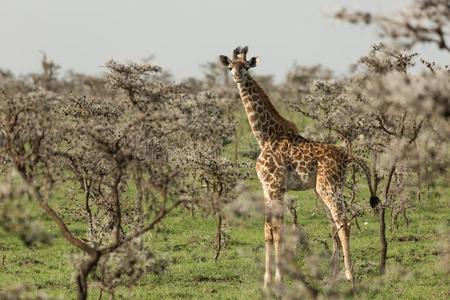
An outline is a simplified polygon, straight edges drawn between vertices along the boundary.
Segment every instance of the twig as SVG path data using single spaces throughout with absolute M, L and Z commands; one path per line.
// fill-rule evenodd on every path
M 2 258 L 2 265 L 6 271 L 8 271 L 8 267 L 7 269 L 5 262 L 6 256 L 5 254 Z
M 183 244 L 178 244 L 173 246 L 174 249 L 178 249 L 182 247 L 185 247 L 192 244 L 196 244 L 203 245 L 197 240 L 192 240 L 188 242 Z
M 329 246 L 326 241 L 316 238 L 312 238 L 312 240 L 318 242 L 323 245 L 326 251 L 329 251 L 330 250 Z
M 96 300 L 101 300 L 102 298 L 103 293 L 103 289 L 102 288 L 98 289 L 100 290 L 98 299 Z
M 381 115 L 377 115 L 377 117 L 376 117 L 379 122 L 380 126 L 380 128 L 388 134 L 390 135 L 394 135 L 396 134 L 392 131 L 388 129 L 387 128 L 384 123 L 383 118 L 382 119 Z
M 80 239 L 73 235 L 73 234 L 69 229 L 64 221 L 58 213 L 51 207 L 48 204 L 35 186 L 27 180 L 26 176 L 21 172 L 19 172 L 30 187 L 31 191 L 36 198 L 38 203 L 41 207 L 47 214 L 58 226 L 64 238 L 74 246 L 85 252 L 90 255 L 96 255 L 96 250 L 92 247 Z
M 148 231 L 152 229 L 170 212 L 181 204 L 187 202 L 184 200 L 180 200 L 176 202 L 170 207 L 171 208 L 165 209 L 162 208 L 158 216 L 149 224 L 145 226 L 139 230 L 128 236 L 124 237 L 121 241 L 121 243 L 106 247 L 98 251 L 103 255 L 109 253 L 113 251 L 119 247 L 119 246 L 136 238 L 140 236 Z
M 289 202 L 288 204 L 288 208 L 291 213 L 293 217 L 293 222 L 295 226 L 295 228 L 298 228 L 299 227 L 298 222 L 298 215 L 296 210 L 293 204 L 291 203 L 293 202 Z
M 215 260 L 216 263 L 218 259 L 222 248 L 222 218 L 221 214 L 218 214 L 218 221 L 216 237 L 217 244 L 217 248 L 214 260 Z

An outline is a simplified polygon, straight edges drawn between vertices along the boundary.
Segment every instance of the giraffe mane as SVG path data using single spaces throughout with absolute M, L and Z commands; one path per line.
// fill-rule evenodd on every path
M 254 81 L 254 84 L 257 88 L 260 95 L 266 104 L 273 117 L 277 119 L 280 123 L 280 124 L 284 126 L 288 129 L 293 131 L 294 132 L 298 132 L 298 129 L 296 125 L 292 122 L 283 117 L 277 110 L 272 103 L 267 95 L 257 81 L 252 78 L 250 79 Z

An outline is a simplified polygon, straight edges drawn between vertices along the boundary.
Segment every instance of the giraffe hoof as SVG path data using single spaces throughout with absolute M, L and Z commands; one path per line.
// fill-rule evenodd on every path
M 277 285 L 282 283 L 282 277 L 280 273 L 276 273 L 275 276 L 275 282 Z
M 346 280 L 353 282 L 353 277 L 351 273 L 346 272 Z
M 264 286 L 263 284 L 264 289 L 268 289 L 271 283 L 271 278 L 270 274 L 265 274 L 264 277 Z

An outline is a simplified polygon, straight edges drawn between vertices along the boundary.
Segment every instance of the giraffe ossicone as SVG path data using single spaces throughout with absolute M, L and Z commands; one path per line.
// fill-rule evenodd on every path
M 252 131 L 259 144 L 261 151 L 256 163 L 256 171 L 264 192 L 266 211 L 264 231 L 266 254 L 266 265 L 264 277 L 264 286 L 267 287 L 272 281 L 272 273 L 273 267 L 272 254 L 275 253 L 275 282 L 282 282 L 282 264 L 283 238 L 282 234 L 284 207 L 283 198 L 287 190 L 301 190 L 314 189 L 329 210 L 332 222 L 336 230 L 335 236 L 342 248 L 346 279 L 353 281 L 350 251 L 350 227 L 344 213 L 343 190 L 346 169 L 349 162 L 354 162 L 361 166 L 366 176 L 371 194 L 370 204 L 374 207 L 379 203 L 370 181 L 370 174 L 367 164 L 362 160 L 351 155 L 335 145 L 309 141 L 301 136 L 295 124 L 281 116 L 271 102 L 268 96 L 249 73 L 249 69 L 256 66 L 259 60 L 256 56 L 247 60 L 248 47 L 237 47 L 233 52 L 232 59 L 222 54 L 220 58 L 221 63 L 230 70 L 232 78 L 237 85 L 247 116 Z

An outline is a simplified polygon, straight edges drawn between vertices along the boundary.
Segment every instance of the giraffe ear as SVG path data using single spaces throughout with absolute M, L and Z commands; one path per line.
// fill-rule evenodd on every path
M 258 65 L 260 61 L 259 58 L 260 57 L 252 57 L 248 62 L 249 69 L 250 68 L 256 67 L 257 63 Z
M 219 56 L 221 62 L 223 66 L 228 67 L 231 62 L 231 61 L 227 56 L 221 55 L 220 54 L 220 58 Z

